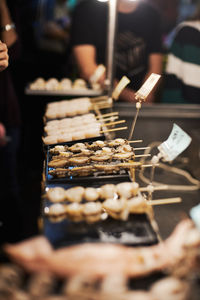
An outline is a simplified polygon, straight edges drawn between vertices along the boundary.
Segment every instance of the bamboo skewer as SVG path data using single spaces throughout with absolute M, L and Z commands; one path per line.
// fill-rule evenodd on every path
M 112 107 L 112 103 L 103 102 L 97 105 L 93 105 L 92 108 L 95 110 L 97 107 L 98 109 L 111 108 Z
M 90 100 L 93 104 L 94 101 L 95 103 L 99 101 L 104 101 L 108 99 L 108 96 L 106 95 L 101 95 L 103 96 L 94 97 L 90 98 Z
M 159 164 L 146 164 L 148 165 L 143 165 L 140 167 L 144 168 L 156 166 L 159 166 Z
M 133 157 L 137 158 L 144 157 L 148 157 L 152 155 L 150 154 L 143 154 L 139 155 L 136 155 Z
M 176 197 L 174 198 L 169 198 L 161 199 L 151 200 L 147 201 L 147 204 L 150 205 L 160 205 L 167 204 L 178 203 L 182 202 L 182 199 L 180 197 Z
M 134 151 L 145 150 L 147 150 L 151 148 L 149 147 L 141 147 L 139 148 L 133 148 Z
M 159 186 L 155 186 L 153 187 L 154 191 L 165 190 L 169 189 L 168 188 L 168 186 L 166 185 L 161 185 Z M 148 187 L 141 187 L 139 190 L 142 192 L 148 192 L 149 188 L 148 190 Z
M 100 133 L 104 133 L 116 131 L 126 130 L 128 128 L 126 127 L 121 127 L 117 128 L 109 129 L 105 130 L 101 130 Z
M 114 121 L 120 118 L 118 117 L 120 116 L 113 116 L 105 118 L 100 118 L 96 119 L 97 121 L 98 122 L 102 122 L 100 121 L 104 122 L 109 121 Z
M 142 140 L 132 140 L 130 141 L 128 140 L 129 145 L 131 143 L 139 143 L 144 141 Z
M 119 124 L 127 122 L 124 120 L 119 120 L 119 121 L 107 123 L 102 124 L 102 126 L 110 126 Z
M 100 118 L 105 117 L 118 115 L 120 113 L 118 112 L 110 112 L 112 113 L 101 114 L 97 116 L 96 117 L 96 118 Z
M 134 130 L 136 125 L 136 123 L 139 113 L 139 109 L 140 111 L 141 106 L 138 105 L 138 107 L 136 102 L 136 104 L 136 114 L 132 123 L 131 130 L 130 129 L 129 139 L 131 139 L 133 135 Z M 138 103 L 140 103 L 139 101 Z

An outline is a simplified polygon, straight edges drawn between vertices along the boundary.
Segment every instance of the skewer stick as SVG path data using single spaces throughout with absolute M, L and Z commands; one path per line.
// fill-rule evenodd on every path
M 141 147 L 139 148 L 133 148 L 134 151 L 145 150 L 147 150 L 151 148 L 149 147 Z
M 154 166 L 159 166 L 159 164 L 153 164 L 155 165 L 151 164 L 146 164 L 148 165 L 143 165 L 140 167 L 145 168 L 146 168 Z
M 158 190 L 156 191 L 161 190 L 167 190 L 168 188 L 168 186 L 166 185 L 161 185 L 159 186 L 154 186 L 154 191 L 155 191 Z M 149 188 L 147 187 L 142 187 L 138 189 L 142 192 L 148 192 L 149 190 Z
M 95 110 L 95 108 L 99 108 L 103 106 L 105 106 L 112 107 L 112 103 L 111 103 L 107 101 L 103 101 L 101 102 L 97 103 L 99 104 L 93 104 L 92 106 Z
M 126 127 L 118 127 L 120 128 L 116 128 L 105 130 L 100 131 L 100 133 L 104 133 L 116 131 L 126 130 L 128 128 Z
M 92 102 L 96 102 L 104 100 L 107 100 L 108 98 L 108 96 L 106 95 L 101 95 L 103 96 L 94 97 L 90 98 L 91 103 Z
M 110 116 L 112 117 L 102 118 L 95 119 L 98 121 L 103 121 L 104 122 L 109 121 L 113 121 L 119 119 L 119 116 Z
M 160 205 L 167 204 L 178 203 L 182 202 L 182 199 L 180 197 L 176 197 L 174 198 L 169 198 L 161 199 L 151 200 L 147 201 L 147 204 L 150 205 Z
M 96 116 L 96 118 L 100 118 L 105 117 L 117 115 L 120 113 L 118 112 L 110 112 L 112 113 L 100 114 L 100 116 Z
M 144 157 L 148 157 L 152 155 L 150 154 L 143 154 L 139 155 L 136 155 L 133 157 L 137 158 Z
M 141 107 L 141 103 L 139 100 L 136 104 L 136 113 L 134 118 L 132 124 L 129 136 L 128 140 L 129 139 L 131 139 L 132 138 L 136 123 L 139 113 L 139 111 Z
M 129 145 L 131 143 L 136 143 L 143 142 L 143 140 L 132 140 L 130 141 L 128 140 Z
M 131 162 L 129 163 L 120 163 L 115 165 L 122 167 L 127 167 L 134 168 L 142 165 L 141 164 L 140 162 Z
M 98 109 L 102 109 L 111 108 L 112 106 L 112 104 L 106 103 L 108 104 L 104 104 L 98 105 Z M 94 105 L 93 107 L 94 111 L 97 107 L 97 105 Z
M 107 123 L 102 124 L 102 126 L 110 126 L 119 124 L 124 123 L 127 121 L 125 120 L 119 120 L 119 121 Z

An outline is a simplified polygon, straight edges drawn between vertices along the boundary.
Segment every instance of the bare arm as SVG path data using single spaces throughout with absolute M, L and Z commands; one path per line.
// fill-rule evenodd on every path
M 73 54 L 75 58 L 79 70 L 80 76 L 86 80 L 88 80 L 95 71 L 98 65 L 97 66 L 96 59 L 96 50 L 94 46 L 89 44 L 87 45 L 79 45 L 74 47 L 73 50 Z M 100 83 L 103 83 L 104 79 L 104 77 L 100 79 Z
M 8 8 L 6 2 L 6 0 L 1 0 L 0 3 L 0 21 L 1 19 L 0 26 L 1 28 L 8 24 L 13 24 L 13 22 Z M 17 38 L 17 34 L 15 28 L 11 28 L 9 31 L 3 30 L 1 32 L 1 40 L 6 44 L 8 48 L 14 44 L 18 37 Z
M 149 56 L 149 68 L 147 73 L 144 79 L 144 83 L 148 77 L 153 73 L 160 74 L 162 74 L 162 68 L 163 56 L 160 54 L 153 54 Z M 122 92 L 120 96 L 120 99 L 124 101 L 131 102 L 135 102 L 135 91 L 134 90 L 127 87 Z M 155 93 L 158 87 L 159 86 L 157 86 L 148 97 L 146 101 L 150 103 L 155 101 Z
M 144 81 L 153 73 L 160 74 L 161 76 L 162 72 L 163 60 L 163 55 L 158 53 L 154 53 L 149 56 L 149 69 L 145 77 Z M 157 90 L 159 86 L 159 82 L 156 87 L 154 89 L 150 94 L 147 99 L 147 102 L 152 103 L 150 102 L 155 102 L 155 95 Z

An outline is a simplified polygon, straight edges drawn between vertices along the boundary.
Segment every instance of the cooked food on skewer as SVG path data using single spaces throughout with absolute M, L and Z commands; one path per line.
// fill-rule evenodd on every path
M 59 159 L 55 159 L 51 160 L 48 164 L 48 167 L 53 168 L 59 168 L 64 167 L 68 165 L 68 159 L 62 158 L 62 157 Z
M 153 211 L 151 206 L 149 205 L 148 204 L 146 200 L 143 196 L 139 194 L 139 195 L 136 196 L 127 200 L 127 206 L 129 213 L 146 213 L 151 217 L 149 218 L 153 217 Z
M 74 157 L 69 158 L 69 159 L 68 161 L 70 165 L 84 165 L 88 163 L 89 163 L 91 158 L 90 158 L 86 156 L 79 156 Z
M 67 158 L 71 157 L 73 154 L 74 153 L 67 151 L 68 152 L 64 152 L 60 151 L 58 156 L 56 157 L 58 158 L 65 158 L 63 157 Z M 53 160 L 55 157 L 54 155 L 52 158 Z
M 68 207 L 64 204 L 58 203 L 54 203 L 56 204 L 52 204 L 49 208 L 48 216 L 50 221 L 53 222 L 58 222 L 63 221 L 66 217 L 66 207 Z
M 118 146 L 115 150 L 115 152 L 118 153 L 118 152 L 121 153 L 131 152 L 133 149 L 129 144 L 124 144 L 126 145 Z
M 66 210 L 67 212 L 67 216 L 68 216 L 70 220 L 77 222 L 79 222 L 83 220 L 83 205 L 79 203 L 75 202 L 72 203 L 68 205 L 67 206 Z
M 103 202 L 102 206 L 106 211 L 112 218 L 117 219 L 127 220 L 129 212 L 127 208 L 127 200 L 124 198 L 117 199 L 115 198 L 108 198 Z
M 85 191 L 83 187 L 79 186 L 77 186 L 66 190 L 65 194 L 66 200 L 70 201 L 71 202 L 81 202 L 83 198 L 84 192 Z
M 64 168 L 55 168 L 57 169 L 50 170 L 48 171 L 49 175 L 56 176 L 54 177 L 61 178 L 66 177 L 67 173 L 68 175 L 69 170 Z
M 97 221 L 107 219 L 108 215 L 109 216 L 115 219 L 122 220 L 127 220 L 130 214 L 146 214 L 153 219 L 153 211 L 151 205 L 148 204 L 146 198 L 140 193 L 139 189 L 139 185 L 135 182 L 123 182 L 118 184 L 105 184 L 97 188 L 92 187 L 88 187 L 76 186 L 65 190 L 60 187 L 55 188 L 55 192 L 52 188 L 48 190 L 45 196 L 48 201 L 53 202 L 63 202 L 67 205 L 74 203 L 78 203 L 83 204 L 83 215 L 80 215 L 80 208 L 77 206 L 70 206 L 70 217 L 73 216 L 73 210 L 78 209 L 78 216 L 76 213 L 75 215 L 80 222 L 80 216 L 82 221 L 85 221 L 91 223 Z M 44 213 L 47 217 L 49 216 L 48 211 Z M 90 218 L 84 218 L 89 215 L 93 215 Z M 106 217 L 104 218 L 103 214 L 106 214 Z M 91 204 L 84 205 L 89 202 Z M 93 210 L 93 213 L 88 213 Z M 86 212 L 84 214 L 85 208 Z
M 81 78 L 77 78 L 79 79 L 75 79 L 73 83 L 73 88 L 81 88 L 86 89 L 87 88 L 87 84 L 85 80 Z
M 108 141 L 108 146 L 112 147 L 116 147 L 124 145 L 129 143 L 128 142 L 128 141 L 124 139 L 120 138 L 117 138 L 111 141 Z
M 96 162 L 100 162 L 107 161 L 112 159 L 111 155 L 109 155 L 103 154 L 105 155 L 100 154 L 98 155 L 94 155 L 90 156 L 91 161 Z
M 48 189 L 47 194 L 46 192 L 46 197 L 52 202 L 61 202 L 65 200 L 65 189 L 61 187 L 56 187 Z
M 48 103 L 46 110 L 45 115 L 48 119 L 61 118 L 62 118 L 64 114 L 64 117 L 75 116 L 79 114 L 87 114 L 92 108 L 92 104 L 89 97 L 81 97 L 83 98 L 79 98 L 68 100 L 63 100 L 58 102 L 54 102 Z
M 85 166 L 75 167 L 71 169 L 65 170 L 67 171 L 69 176 L 80 176 L 85 177 L 93 174 L 94 172 L 94 167 L 91 165 L 87 165 Z M 54 171 L 56 171 L 55 169 Z
M 85 187 L 84 195 L 84 199 L 87 201 L 97 201 L 95 200 L 99 199 L 99 189 L 91 187 L 87 187 L 86 189 Z
M 105 141 L 98 140 L 90 144 L 87 143 L 88 150 L 89 149 L 93 150 L 97 150 L 101 149 L 106 146 L 106 141 Z
M 58 143 L 58 139 L 56 135 L 55 136 L 53 135 L 51 136 L 47 136 L 42 138 L 44 144 L 46 145 L 50 145 Z
M 94 152 L 90 150 L 86 149 L 82 149 L 80 153 L 80 154 L 78 152 L 77 156 L 79 154 L 79 155 L 84 156 L 91 156 Z
M 116 196 L 116 186 L 113 184 L 106 184 L 100 187 L 100 196 L 102 199 L 113 198 Z
M 112 158 L 119 160 L 121 160 L 134 159 L 134 152 L 127 152 L 123 153 L 117 153 L 113 154 Z
M 72 88 L 72 83 L 71 79 L 67 78 L 62 78 L 60 81 L 60 89 L 63 90 L 67 90 Z
M 83 205 L 83 214 L 85 217 L 86 222 L 91 223 L 99 221 L 101 219 L 102 205 L 100 202 L 88 202 Z
M 139 190 L 139 186 L 138 183 L 134 182 L 123 182 L 116 185 L 116 192 L 122 197 L 128 198 L 127 199 L 137 195 Z
M 113 149 L 109 147 L 103 147 L 100 153 L 107 154 L 112 154 L 113 153 Z
M 62 145 L 56 145 L 55 147 L 51 148 L 50 148 L 49 152 L 52 154 L 60 154 L 58 153 L 63 152 L 67 151 L 68 147 L 69 146 L 64 145 L 66 146 Z
M 141 163 L 134 161 L 136 156 L 131 145 L 125 144 L 123 146 L 111 147 L 111 141 L 106 141 L 98 140 L 92 143 L 84 142 L 76 143 L 70 146 L 64 146 L 50 148 L 47 166 L 49 168 L 59 168 L 66 167 L 66 171 L 65 174 L 68 176 L 85 176 L 92 175 L 94 176 L 116 174 L 125 174 L 129 169 L 133 169 L 142 167 Z M 49 174 L 55 177 L 64 177 L 62 170 L 49 170 Z M 115 139 L 113 145 L 118 144 L 119 140 L 121 141 L 121 139 Z M 126 143 L 128 141 L 122 140 Z
M 83 143 L 75 143 L 75 144 L 67 148 L 69 149 L 69 150 L 75 153 L 77 152 L 81 152 L 83 150 L 87 149 L 87 146 Z
M 36 78 L 30 85 L 30 89 L 33 90 L 41 90 L 45 89 L 45 85 L 46 83 L 44 78 L 40 77 Z
M 96 173 L 100 172 L 101 174 L 103 171 L 103 174 L 114 174 L 119 172 L 120 170 L 120 166 L 111 164 L 94 164 L 94 166 Z
M 50 152 L 53 154 L 57 152 L 70 150 L 72 152 L 80 152 L 84 150 L 85 149 L 86 150 L 95 151 L 102 150 L 102 153 L 110 154 L 115 153 L 127 153 L 134 152 L 134 148 L 130 145 L 128 141 L 124 139 L 113 139 L 115 140 L 106 141 L 98 140 L 94 142 L 90 143 L 87 142 L 83 143 L 77 143 L 69 147 L 68 146 L 58 145 L 53 148 L 50 149 Z M 122 145 L 119 145 L 119 141 L 123 140 Z M 147 148 L 141 148 L 141 150 L 145 150 Z
M 69 133 L 59 133 L 61 134 L 57 134 L 57 143 L 69 142 L 73 140 L 74 140 L 74 135 Z M 44 139 L 43 141 L 45 141 Z

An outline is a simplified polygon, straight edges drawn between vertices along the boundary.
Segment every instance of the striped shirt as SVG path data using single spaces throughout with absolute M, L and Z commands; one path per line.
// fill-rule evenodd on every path
M 200 103 L 200 21 L 191 21 L 189 22 L 182 22 L 177 28 L 173 43 L 172 43 L 170 51 L 168 55 L 165 73 L 164 76 L 164 84 L 162 96 L 161 101 L 167 103 Z

